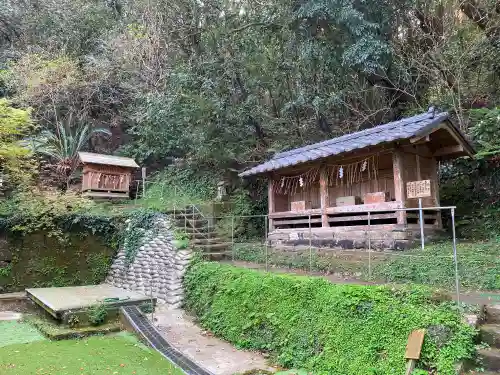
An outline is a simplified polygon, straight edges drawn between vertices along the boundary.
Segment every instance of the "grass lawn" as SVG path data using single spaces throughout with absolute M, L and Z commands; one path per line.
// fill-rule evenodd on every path
M 24 344 L 14 344 L 0 348 L 0 374 L 5 375 L 77 375 L 81 374 L 88 375 L 128 374 L 145 375 L 180 375 L 184 373 L 165 359 L 158 353 L 146 347 L 136 340 L 134 336 L 127 334 L 118 334 L 111 336 L 96 336 L 80 340 L 48 341 L 35 341 Z
M 28 324 L 20 322 L 14 321 L 0 321 L 0 354 L 3 350 L 1 348 L 7 346 L 15 344 L 27 343 L 36 341 L 45 340 L 44 336 L 34 327 Z

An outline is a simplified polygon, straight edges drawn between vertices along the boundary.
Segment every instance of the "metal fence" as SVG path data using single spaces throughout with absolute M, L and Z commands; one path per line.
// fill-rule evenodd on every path
M 246 216 L 225 214 L 224 203 L 209 205 L 212 209 L 192 204 L 187 196 L 184 203 L 177 188 L 145 180 L 137 184 L 134 204 L 168 211 L 178 217 L 177 224 L 178 230 L 192 235 L 191 246 L 198 248 L 205 257 L 249 268 L 257 268 L 269 272 L 283 272 L 324 277 L 335 283 L 379 284 L 390 283 L 400 284 L 415 283 L 443 289 L 452 293 L 457 302 L 500 302 L 500 240 L 497 246 L 491 242 L 472 246 L 463 242 L 457 245 L 455 207 L 430 207 L 391 209 L 395 211 L 418 212 L 420 224 L 425 223 L 422 216 L 425 211 L 439 211 L 448 218 L 447 233 L 440 240 L 422 241 L 429 234 L 424 224 L 419 227 L 420 234 L 410 250 L 384 250 L 372 245 L 376 240 L 377 226 L 372 223 L 371 216 L 381 212 L 375 210 L 367 212 L 368 225 L 365 234 L 365 247 L 353 249 L 342 249 L 338 247 L 317 246 L 313 240 L 315 230 L 311 223 L 311 215 L 305 214 L 309 223 L 305 230 L 309 232 L 308 239 L 295 246 L 271 244 L 269 240 L 269 215 L 254 215 Z M 190 220 L 200 220 L 204 226 L 191 228 Z M 175 199 L 170 201 L 173 192 Z
M 398 284 L 415 283 L 442 289 L 452 293 L 457 303 L 490 300 L 500 301 L 500 294 L 495 293 L 494 289 L 500 289 L 500 275 L 495 275 L 500 266 L 499 252 L 497 248 L 492 252 L 477 253 L 465 246 L 460 248 L 457 244 L 455 225 L 455 207 L 432 207 L 399 209 L 398 211 L 439 211 L 448 213 L 450 218 L 449 232 L 442 239 L 425 242 L 427 228 L 421 224 L 421 235 L 409 250 L 385 250 L 373 246 L 376 237 L 377 226 L 371 223 L 370 216 L 380 211 L 367 212 L 368 226 L 365 232 L 366 247 L 351 249 L 318 245 L 313 241 L 315 228 L 311 224 L 311 215 L 305 214 L 309 219 L 309 226 L 300 230 L 309 232 L 308 238 L 295 245 L 275 243 L 269 241 L 268 215 L 237 216 L 228 215 L 212 216 L 205 214 L 194 206 L 190 209 L 180 208 L 176 212 L 188 212 L 177 226 L 192 235 L 191 246 L 198 248 L 203 256 L 215 260 L 249 268 L 261 269 L 267 272 L 273 272 L 320 276 L 337 283 L 374 284 L 394 283 Z M 194 219 L 198 223 L 189 223 Z

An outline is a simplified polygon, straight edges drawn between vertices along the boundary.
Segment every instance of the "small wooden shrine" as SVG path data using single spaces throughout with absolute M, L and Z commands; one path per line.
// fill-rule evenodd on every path
M 81 188 L 83 196 L 98 198 L 129 198 L 129 192 L 132 176 L 132 172 L 139 167 L 135 161 L 130 158 L 107 155 L 85 152 L 78 152 L 79 158 L 83 165 L 82 188 Z
M 454 126 L 446 112 L 437 113 L 431 108 L 428 112 L 315 144 L 277 154 L 269 161 L 243 172 L 239 176 L 267 175 L 269 179 L 269 229 L 268 240 L 273 244 L 297 244 L 351 248 L 366 248 L 368 235 L 373 247 L 388 248 L 407 248 L 419 233 L 419 211 L 408 212 L 397 210 L 403 208 L 418 207 L 418 200 L 411 198 L 426 191 L 423 206 L 429 208 L 439 206 L 438 165 L 440 161 L 474 154 L 473 147 L 460 131 Z M 426 235 L 442 227 L 440 211 L 426 210 L 423 218 Z

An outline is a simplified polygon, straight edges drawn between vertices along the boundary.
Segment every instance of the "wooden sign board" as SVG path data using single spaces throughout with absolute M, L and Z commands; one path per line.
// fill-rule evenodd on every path
M 419 181 L 412 181 L 407 183 L 407 197 L 408 199 L 430 197 L 431 195 L 431 181 L 429 180 L 421 180 Z
M 305 206 L 305 201 L 292 201 L 291 204 L 291 211 L 305 211 L 306 207 Z
M 421 350 L 423 344 L 425 333 L 425 329 L 416 330 L 411 332 L 408 338 L 405 355 L 405 359 L 411 359 L 416 360 L 420 358 Z

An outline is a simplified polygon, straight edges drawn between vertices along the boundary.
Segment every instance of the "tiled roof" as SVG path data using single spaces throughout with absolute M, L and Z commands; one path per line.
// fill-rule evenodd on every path
M 468 151 L 472 153 L 473 151 L 472 147 L 461 133 L 449 120 L 449 114 L 445 112 L 436 113 L 432 107 L 428 112 L 364 130 L 303 147 L 276 154 L 273 158 L 266 162 L 249 169 L 239 174 L 242 177 L 263 173 L 323 158 L 332 156 L 367 147 L 411 138 L 426 133 L 446 121 L 452 129 L 463 141 Z
M 108 165 L 125 167 L 134 168 L 139 168 L 139 166 L 133 159 L 129 158 L 109 155 L 100 154 L 85 152 L 79 152 L 78 154 L 81 162 L 85 163 L 100 164 Z

